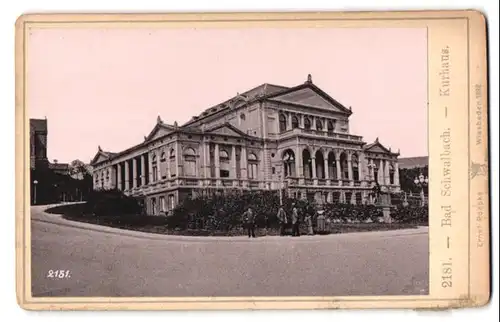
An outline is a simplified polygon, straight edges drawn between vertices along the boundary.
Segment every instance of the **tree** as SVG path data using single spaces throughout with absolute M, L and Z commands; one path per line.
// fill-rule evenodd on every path
M 88 195 L 92 192 L 93 186 L 93 182 L 92 175 L 90 171 L 90 166 L 86 164 L 82 161 L 77 159 L 72 161 L 69 165 L 69 169 L 70 177 L 74 180 L 76 199 L 79 200 L 86 200 Z
M 82 161 L 77 159 L 78 160 L 73 160 L 69 165 L 69 169 L 71 177 L 81 180 L 85 179 L 86 176 L 90 176 L 91 178 L 91 174 L 89 170 L 89 166 L 87 165 Z

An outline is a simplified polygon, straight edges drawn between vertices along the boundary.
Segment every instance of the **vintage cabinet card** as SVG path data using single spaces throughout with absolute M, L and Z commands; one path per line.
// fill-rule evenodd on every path
M 487 74 L 485 17 L 477 11 L 412 11 L 406 12 L 348 12 L 164 14 L 30 14 L 19 17 L 16 26 L 17 301 L 28 310 L 96 309 L 101 310 L 290 309 L 335 308 L 454 308 L 486 305 L 490 295 Z

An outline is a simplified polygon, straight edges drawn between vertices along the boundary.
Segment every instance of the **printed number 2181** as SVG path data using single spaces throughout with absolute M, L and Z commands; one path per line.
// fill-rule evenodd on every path
M 60 279 L 69 278 L 71 277 L 70 272 L 69 270 L 49 270 L 47 276 L 47 278 L 51 278 Z

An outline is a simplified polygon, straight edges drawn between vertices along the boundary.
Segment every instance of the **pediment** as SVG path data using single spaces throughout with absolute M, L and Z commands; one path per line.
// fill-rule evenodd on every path
M 207 131 L 210 133 L 221 135 L 229 136 L 242 137 L 242 132 L 228 124 L 223 124 L 225 125 L 219 126 Z
M 349 113 L 349 110 L 342 106 L 338 103 L 319 90 L 316 90 L 310 87 L 304 87 L 296 90 L 272 97 L 272 100 L 282 103 L 298 104 L 308 106 L 325 109 L 340 113 Z
M 368 152 L 375 153 L 392 154 L 392 152 L 381 144 L 377 142 L 372 144 L 371 144 L 365 148 L 365 151 Z
M 109 158 L 108 156 L 104 154 L 100 151 L 94 156 L 94 157 L 91 162 L 91 164 L 95 164 L 108 160 Z
M 162 124 L 157 124 L 146 138 L 146 141 L 150 141 L 164 136 L 168 134 L 173 132 L 173 128 L 172 130 L 169 126 Z

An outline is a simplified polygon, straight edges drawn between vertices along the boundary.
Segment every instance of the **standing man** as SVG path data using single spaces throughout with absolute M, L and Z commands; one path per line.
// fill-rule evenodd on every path
M 293 204 L 292 217 L 292 236 L 296 236 L 298 237 L 300 236 L 299 227 L 299 217 L 298 210 L 295 204 Z
M 286 227 L 287 223 L 287 217 L 282 205 L 279 209 L 278 212 L 277 217 L 280 224 L 280 236 L 284 236 L 285 234 Z
M 255 216 L 251 208 L 249 207 L 247 211 L 244 213 L 243 220 L 246 226 L 247 226 L 248 236 L 250 238 L 255 238 Z

